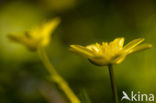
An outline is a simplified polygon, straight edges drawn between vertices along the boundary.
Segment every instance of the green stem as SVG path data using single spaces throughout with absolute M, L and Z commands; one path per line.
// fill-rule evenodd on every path
M 115 83 L 114 74 L 112 65 L 108 65 L 109 73 L 111 82 L 111 86 L 114 100 L 114 103 L 118 103 L 118 99 L 117 90 Z
M 73 92 L 70 88 L 66 82 L 56 71 L 54 67 L 50 62 L 49 59 L 46 54 L 45 50 L 42 48 L 41 48 L 38 50 L 39 54 L 39 55 L 41 59 L 47 70 L 50 74 L 51 78 L 53 81 L 54 82 L 57 84 L 67 97 L 69 99 L 70 103 L 80 103 L 80 101 Z

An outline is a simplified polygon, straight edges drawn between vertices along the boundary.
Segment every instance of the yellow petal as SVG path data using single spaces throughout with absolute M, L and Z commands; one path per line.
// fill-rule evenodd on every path
M 137 46 L 128 52 L 128 54 L 129 54 L 141 51 L 151 48 L 153 46 L 150 44 L 142 44 L 138 46 Z
M 123 63 L 123 61 L 126 57 L 126 55 L 124 55 L 122 56 L 116 60 L 115 64 L 120 64 L 122 61 Z
M 23 44 L 30 44 L 31 42 L 30 43 L 31 39 L 30 41 L 25 35 L 19 35 L 9 34 L 7 35 L 9 39 L 15 42 Z
M 117 38 L 111 42 L 110 42 L 109 46 L 111 46 L 111 48 L 121 49 L 123 46 L 124 42 L 124 38 L 123 37 L 121 38 Z
M 116 55 L 116 56 L 112 58 L 112 64 L 120 64 L 122 62 L 124 62 L 122 61 L 126 58 L 127 54 L 125 52 L 124 54 L 118 55 Z
M 58 18 L 56 18 L 46 23 L 42 26 L 42 30 L 41 34 L 43 38 L 42 45 L 47 45 L 48 44 L 50 40 L 50 36 L 54 31 L 59 24 L 60 23 L 60 19 Z
M 48 22 L 44 23 L 41 25 L 37 27 L 32 29 L 33 30 L 28 31 L 29 36 L 34 40 L 41 40 L 41 46 L 45 46 L 49 43 L 50 39 L 50 36 L 54 31 L 60 22 L 60 19 L 58 18 L 56 18 Z
M 143 38 L 139 38 L 137 39 L 136 39 L 130 42 L 125 46 L 124 47 L 123 49 L 127 51 L 131 50 L 132 49 L 145 40 Z
M 34 51 L 38 48 L 37 47 L 39 41 L 34 41 L 30 39 L 28 39 L 30 38 L 25 35 L 20 35 L 8 34 L 8 38 L 13 41 L 24 45 L 28 47 L 30 50 Z
M 93 57 L 89 59 L 88 59 L 91 63 L 96 65 L 99 66 L 104 66 L 109 64 L 109 61 L 105 58 L 102 56 L 97 56 Z
M 70 45 L 71 48 L 69 49 L 72 51 L 79 54 L 84 56 L 88 58 L 92 57 L 93 56 L 94 56 L 93 52 L 85 47 L 78 45 Z
M 124 38 L 116 38 L 116 39 L 109 43 L 109 49 L 110 47 L 109 51 L 110 50 L 109 52 L 110 56 L 113 56 L 117 54 L 123 47 L 124 42 Z
M 99 52 L 99 47 L 97 45 L 99 44 L 95 43 L 97 44 L 93 44 L 86 46 L 86 48 L 96 53 Z

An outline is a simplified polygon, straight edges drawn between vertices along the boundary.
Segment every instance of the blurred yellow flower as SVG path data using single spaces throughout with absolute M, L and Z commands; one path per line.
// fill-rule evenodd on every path
M 70 50 L 74 52 L 84 56 L 88 58 L 90 62 L 94 64 L 99 66 L 103 66 L 113 64 L 118 64 L 122 62 L 125 58 L 128 55 L 132 53 L 144 50 L 152 47 L 152 45 L 150 44 L 143 44 L 139 45 L 140 43 L 144 41 L 144 39 L 143 38 L 139 38 L 132 41 L 127 44 L 127 45 L 123 47 L 124 43 L 124 38 L 116 38 L 116 39 L 109 43 L 107 42 L 102 42 L 101 46 L 99 43 L 98 43 L 90 45 L 83 47 L 85 46 L 75 45 L 70 45 Z
M 50 41 L 50 37 L 53 32 L 56 28 L 60 22 L 60 19 L 58 18 L 56 18 L 48 22 L 42 24 L 35 28 L 31 29 L 31 30 L 24 33 L 25 34 L 19 35 L 10 34 L 9 33 L 8 38 L 14 41 L 22 44 L 26 46 L 31 50 L 37 50 L 37 48 L 42 47 L 44 47 L 48 45 Z

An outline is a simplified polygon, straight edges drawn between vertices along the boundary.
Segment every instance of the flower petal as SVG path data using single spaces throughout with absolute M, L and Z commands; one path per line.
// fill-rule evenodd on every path
M 126 58 L 127 54 L 123 54 L 121 55 L 120 55 L 112 60 L 112 64 L 119 64 Z
M 60 19 L 58 18 L 54 18 L 56 19 L 52 19 L 51 21 L 44 23 L 38 27 L 35 28 L 30 31 L 29 32 L 29 33 L 32 37 L 34 40 L 42 38 L 41 44 L 42 46 L 46 46 L 49 42 L 50 40 L 50 36 L 54 31 L 60 22 Z
M 132 49 L 145 40 L 143 38 L 139 38 L 137 39 L 136 39 L 130 42 L 125 46 L 124 47 L 123 49 L 127 51 L 131 50 Z
M 35 43 L 37 43 L 41 40 L 34 40 L 29 33 L 30 32 L 21 32 L 23 33 L 18 34 L 20 33 L 14 34 L 11 33 L 6 36 L 10 39 L 10 40 L 15 42 L 18 43 L 22 44 L 26 46 L 30 49 L 34 49 L 38 48 L 34 46 L 38 45 Z
M 100 52 L 99 51 L 99 47 L 97 45 L 99 44 L 95 43 L 97 44 L 93 44 L 86 46 L 86 48 L 96 53 Z
M 124 42 L 124 38 L 117 38 L 115 39 L 111 42 L 109 44 L 108 50 L 105 50 L 108 52 L 106 52 L 110 59 L 112 58 L 110 57 L 114 57 L 116 55 L 122 50 Z
M 58 18 L 56 18 L 44 24 L 43 25 L 41 34 L 43 38 L 42 45 L 47 45 L 48 44 L 50 40 L 50 36 L 54 31 L 59 24 L 60 23 L 60 19 Z
M 37 45 L 39 41 L 34 41 L 28 37 L 27 36 L 27 35 L 22 34 L 24 35 L 19 35 L 9 34 L 7 35 L 9 39 L 13 41 L 24 45 L 28 47 L 30 50 L 35 51 L 37 49 Z M 26 34 L 26 33 L 25 32 L 25 34 Z
M 109 45 L 113 48 L 120 49 L 123 47 L 124 42 L 124 38 L 122 37 L 123 38 L 117 38 L 112 41 L 112 43 L 111 41 Z
M 83 46 L 77 45 L 70 45 L 71 48 L 69 49 L 72 51 L 79 54 L 84 56 L 88 58 L 95 56 L 94 55 L 94 53 L 90 50 Z
M 137 52 L 151 48 L 153 46 L 150 44 L 142 44 L 138 46 L 137 46 L 128 52 L 128 54 L 134 53 Z
M 91 63 L 96 65 L 99 66 L 104 66 L 109 64 L 109 61 L 102 56 L 94 56 L 96 57 L 92 57 L 88 59 Z

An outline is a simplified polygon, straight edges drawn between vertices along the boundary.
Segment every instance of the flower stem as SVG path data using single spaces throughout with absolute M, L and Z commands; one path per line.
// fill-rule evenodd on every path
M 114 100 L 114 103 L 118 103 L 118 99 L 117 90 L 115 83 L 114 74 L 112 65 L 110 65 L 112 64 L 108 65 L 109 73 L 111 82 L 111 86 Z
M 50 62 L 49 59 L 46 54 L 45 50 L 42 48 L 41 48 L 38 50 L 39 54 L 39 55 L 41 59 L 47 70 L 50 74 L 50 76 L 53 82 L 55 82 L 64 93 L 68 99 L 69 99 L 70 103 L 80 103 L 80 101 L 73 92 L 70 88 L 67 83 L 56 71 L 54 67 Z

